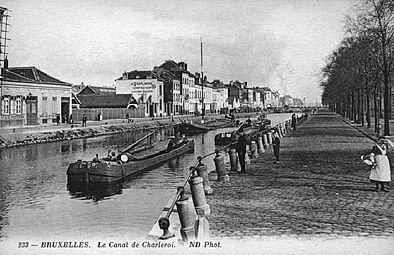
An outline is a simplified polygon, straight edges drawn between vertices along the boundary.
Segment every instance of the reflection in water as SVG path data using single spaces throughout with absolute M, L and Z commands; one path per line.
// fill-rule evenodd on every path
M 68 183 L 67 186 L 68 191 L 71 196 L 71 198 L 86 199 L 91 199 L 96 202 L 99 201 L 103 200 L 111 196 L 116 195 L 122 194 L 122 189 L 123 187 L 121 183 L 104 185 L 97 185 L 80 183 L 78 184 L 72 183 Z

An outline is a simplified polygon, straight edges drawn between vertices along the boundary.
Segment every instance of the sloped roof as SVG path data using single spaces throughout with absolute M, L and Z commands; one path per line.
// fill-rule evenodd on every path
M 152 73 L 156 76 L 163 79 L 168 82 L 174 80 L 179 80 L 179 78 L 170 71 L 165 69 L 161 67 L 155 67 L 157 68 L 153 69 Z
M 171 60 L 166 60 L 164 63 L 159 66 L 159 68 L 162 68 L 172 72 L 180 72 L 187 73 L 189 76 L 194 77 L 196 76 L 190 72 L 182 67 L 177 63 L 173 60 L 169 59 Z
M 132 96 L 131 94 L 90 94 L 86 95 L 79 95 L 77 96 L 81 103 L 81 108 L 127 108 L 131 102 L 135 100 Z
M 72 94 L 72 99 L 73 103 L 81 105 L 81 102 L 77 96 L 74 92 L 70 93 Z
M 67 86 L 72 86 L 72 84 L 65 82 L 59 80 L 43 72 L 35 67 L 11 67 L 7 69 L 3 69 L 3 73 L 2 75 L 4 80 L 20 82 L 38 83 L 58 85 Z
M 96 94 L 114 94 L 116 93 L 116 89 L 111 87 L 103 87 L 87 85 L 77 94 L 79 95 Z
M 142 71 L 134 70 L 135 71 L 125 72 L 123 76 L 116 79 L 115 81 L 117 80 L 121 80 L 125 79 L 124 77 L 125 73 L 127 75 L 127 79 L 155 79 L 163 81 L 161 77 L 158 77 L 156 73 L 154 71 L 150 70 L 145 71 L 147 70 Z

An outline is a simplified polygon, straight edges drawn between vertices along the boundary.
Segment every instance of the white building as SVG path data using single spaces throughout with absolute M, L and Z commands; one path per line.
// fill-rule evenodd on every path
M 1 126 L 12 126 L 35 125 L 57 123 L 58 117 L 62 123 L 68 121 L 71 113 L 71 90 L 72 84 L 66 83 L 52 77 L 34 67 L 12 67 L 8 68 L 8 61 L 2 69 L 0 80 L 1 82 L 1 109 L 0 122 Z
M 121 78 L 115 80 L 116 84 L 116 94 L 131 94 L 136 100 L 139 104 L 146 104 L 146 117 L 151 117 L 166 116 L 164 108 L 164 83 L 162 79 L 156 78 L 152 71 L 138 71 L 136 70 L 131 72 L 124 72 Z

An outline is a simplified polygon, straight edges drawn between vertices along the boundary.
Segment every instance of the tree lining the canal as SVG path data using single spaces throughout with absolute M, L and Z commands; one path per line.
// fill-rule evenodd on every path
M 383 133 L 389 136 L 389 121 L 391 117 L 391 93 L 392 89 L 391 85 L 393 77 L 394 45 L 394 2 L 391 0 L 361 0 L 354 8 L 352 15 L 348 15 L 345 27 L 347 30 L 347 37 L 343 40 L 341 44 L 330 56 L 326 65 L 322 70 L 323 78 L 321 85 L 323 89 L 322 102 L 338 113 L 358 123 L 364 125 L 364 117 L 369 128 L 371 124 L 371 117 L 374 116 L 375 132 L 380 132 L 380 119 L 384 118 L 384 128 Z

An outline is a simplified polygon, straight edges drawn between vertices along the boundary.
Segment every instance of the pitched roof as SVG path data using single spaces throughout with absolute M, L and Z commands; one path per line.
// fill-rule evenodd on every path
M 180 72 L 187 73 L 189 76 L 194 77 L 196 76 L 190 72 L 185 68 L 184 68 L 179 64 L 177 63 L 173 60 L 166 60 L 164 63 L 159 66 L 159 68 L 162 68 L 175 73 L 176 72 Z M 183 62 L 182 62 L 180 62 L 184 64 L 185 65 L 187 64 Z
M 77 94 L 80 95 L 97 94 L 114 94 L 116 93 L 116 89 L 111 87 L 105 87 L 93 86 L 87 85 Z
M 77 96 L 81 103 L 81 108 L 127 108 L 132 101 L 135 100 L 132 96 L 131 94 L 90 94 L 86 95 L 79 95 Z
M 177 77 L 170 71 L 161 67 L 157 67 L 153 69 L 152 73 L 156 76 L 163 79 L 164 81 L 169 82 L 173 80 L 179 80 L 179 78 Z
M 156 73 L 152 70 L 143 71 L 133 70 L 135 71 L 125 72 L 122 77 L 117 78 L 116 80 L 133 79 L 155 79 L 163 81 L 160 76 L 159 78 Z
M 35 67 L 11 67 L 7 69 L 3 69 L 3 73 L 2 75 L 4 80 L 22 82 L 35 83 L 50 84 L 67 86 L 71 86 L 72 84 L 65 82 L 59 80 L 43 72 Z

